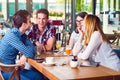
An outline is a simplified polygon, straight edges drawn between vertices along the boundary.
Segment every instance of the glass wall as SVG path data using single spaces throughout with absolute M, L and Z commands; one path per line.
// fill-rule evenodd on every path
M 2 3 L 0 1 L 0 13 L 2 10 Z
M 7 20 L 11 15 L 12 17 L 14 13 L 18 10 L 22 9 L 26 9 L 31 12 L 32 15 L 32 12 L 34 16 L 32 17 L 35 17 L 35 14 L 37 10 L 42 8 L 46 8 L 49 10 L 50 14 L 50 19 L 57 20 L 55 19 L 60 20 L 66 19 L 66 23 L 71 24 L 71 17 L 73 14 L 72 15 L 72 10 L 73 10 L 77 11 L 75 12 L 76 14 L 82 11 L 85 11 L 89 13 L 90 14 L 92 14 L 93 8 L 93 1 L 95 0 L 75 0 L 76 4 L 75 2 L 75 9 L 71 9 L 73 3 L 71 3 L 71 0 L 0 0 L 0 12 L 4 15 L 4 19 Z M 120 30 L 120 8 L 119 3 L 120 5 L 120 0 L 96 0 L 96 7 L 95 11 L 96 15 L 100 17 L 101 20 L 103 25 L 103 30 L 104 28 L 105 32 L 112 32 L 113 29 Z M 31 11 L 27 9 L 32 9 Z M 70 24 L 69 26 L 71 26 Z M 108 29 L 109 31 L 107 31 Z M 33 2 L 30 2 L 31 1 Z M 31 5 L 28 5 L 29 4 Z M 47 7 L 46 6 L 47 4 Z M 33 7 L 30 7 L 31 6 Z M 31 8 L 28 8 L 29 7 Z M 110 30 L 109 29 L 110 27 Z
M 26 0 L 18 0 L 18 10 L 23 9 L 21 10 L 26 9 Z
M 92 0 L 76 0 L 76 11 L 77 13 L 82 11 L 86 11 L 87 12 L 92 13 Z
M 9 16 L 13 16 L 13 15 L 15 12 L 15 0 L 9 0 Z
M 36 23 L 36 12 L 38 9 L 45 8 L 45 0 L 32 0 L 32 12 L 33 10 L 32 15 L 32 19 L 31 19 L 33 23 Z
M 120 30 L 120 8 L 119 3 L 120 5 L 120 0 L 96 0 L 96 4 L 95 15 L 99 16 L 100 20 L 101 20 L 103 25 L 103 29 L 105 33 L 111 33 L 112 35 L 114 29 L 115 30 Z M 91 2 L 95 0 L 76 0 L 76 13 L 83 11 L 85 11 L 89 13 L 90 15 L 92 13 L 93 5 L 92 7 L 93 2 Z
M 45 8 L 45 4 L 44 6 L 45 2 L 45 0 L 31 0 L 33 1 L 32 4 L 33 2 L 32 7 L 33 11 L 36 10 L 43 8 Z
M 18 10 L 22 9 L 26 9 L 26 0 L 18 0 L 18 4 L 17 2 L 14 1 L 16 0 L 9 0 L 9 8 L 8 6 L 9 10 L 9 16 L 13 16 L 15 12 L 15 10 L 16 12 L 18 7 Z M 16 4 L 17 4 L 17 5 L 16 6 Z
M 50 18 L 53 19 L 63 19 L 63 15 L 65 10 L 64 0 L 48 0 L 48 9 L 50 14 Z
M 96 7 L 96 12 L 98 8 L 99 11 L 100 9 L 99 13 L 97 13 L 99 17 L 100 17 L 103 24 L 103 28 L 104 32 L 109 33 L 113 33 L 113 30 L 119 30 L 120 24 L 120 16 L 119 18 L 120 12 L 120 8 L 119 3 L 120 5 L 120 0 L 96 0 L 99 1 L 99 7 Z

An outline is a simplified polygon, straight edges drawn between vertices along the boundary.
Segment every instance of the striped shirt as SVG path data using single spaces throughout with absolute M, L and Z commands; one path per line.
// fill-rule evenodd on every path
M 16 57 L 19 51 L 20 52 L 24 54 L 22 55 L 26 55 L 25 56 L 30 58 L 34 58 L 35 48 L 28 38 L 27 39 L 26 35 L 21 33 L 17 28 L 12 28 L 14 29 L 9 30 L 2 39 L 0 43 L 0 59 L 2 63 L 9 64 L 15 64 Z

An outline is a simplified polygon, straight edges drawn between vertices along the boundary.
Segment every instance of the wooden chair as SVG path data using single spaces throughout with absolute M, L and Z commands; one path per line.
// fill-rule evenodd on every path
M 10 76 L 9 80 L 13 80 L 15 76 L 16 78 L 16 80 L 20 80 L 20 72 L 19 71 L 24 68 L 24 65 L 20 64 L 9 65 L 7 64 L 0 63 L 0 80 L 4 80 L 3 76 L 2 75 L 1 71 L 8 72 L 12 72 L 11 76 Z
M 119 41 L 120 39 L 120 32 L 116 30 L 113 30 L 113 33 L 115 34 L 105 34 L 107 37 L 112 47 L 112 48 L 116 49 L 120 49 Z
M 119 43 L 119 38 L 117 34 L 105 34 L 108 39 L 110 43 L 110 44 L 114 45 L 118 45 Z
M 116 30 L 113 30 L 114 33 L 117 37 L 117 45 L 119 46 L 120 34 L 120 32 Z

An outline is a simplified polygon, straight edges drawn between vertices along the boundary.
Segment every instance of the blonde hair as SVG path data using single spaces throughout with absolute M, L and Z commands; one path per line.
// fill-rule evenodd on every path
M 91 36 L 94 31 L 99 31 L 102 37 L 102 40 L 106 42 L 108 42 L 108 41 L 104 33 L 103 33 L 101 24 L 100 20 L 97 16 L 93 15 L 87 15 L 84 20 L 84 22 L 85 26 L 84 24 L 85 30 L 85 40 L 84 45 L 86 45 L 87 46 L 90 40 Z

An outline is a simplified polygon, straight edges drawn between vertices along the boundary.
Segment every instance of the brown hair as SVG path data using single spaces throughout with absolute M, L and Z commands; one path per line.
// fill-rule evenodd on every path
M 76 17 L 77 19 L 78 16 L 84 19 L 87 14 L 88 16 L 88 13 L 86 12 L 81 12 L 77 14 Z M 76 27 L 75 32 L 78 33 L 79 33 Z
M 102 37 L 102 40 L 106 42 L 109 42 L 106 37 L 104 33 L 103 32 L 100 19 L 96 16 L 94 15 L 87 15 L 84 20 L 85 26 L 84 24 L 85 30 L 85 40 L 84 45 L 88 45 L 89 42 L 92 34 L 94 31 L 99 31 Z
M 18 28 L 19 29 L 21 27 L 22 23 L 27 23 L 27 17 L 31 15 L 30 14 L 28 11 L 24 10 L 20 10 L 16 12 L 12 18 L 14 23 L 14 27 Z
M 42 13 L 46 15 L 47 19 L 49 18 L 49 13 L 47 9 L 39 9 L 36 14 L 36 18 L 40 12 L 41 13 Z
M 81 12 L 77 14 L 76 17 L 79 16 L 83 18 L 84 19 L 87 14 L 87 12 Z

